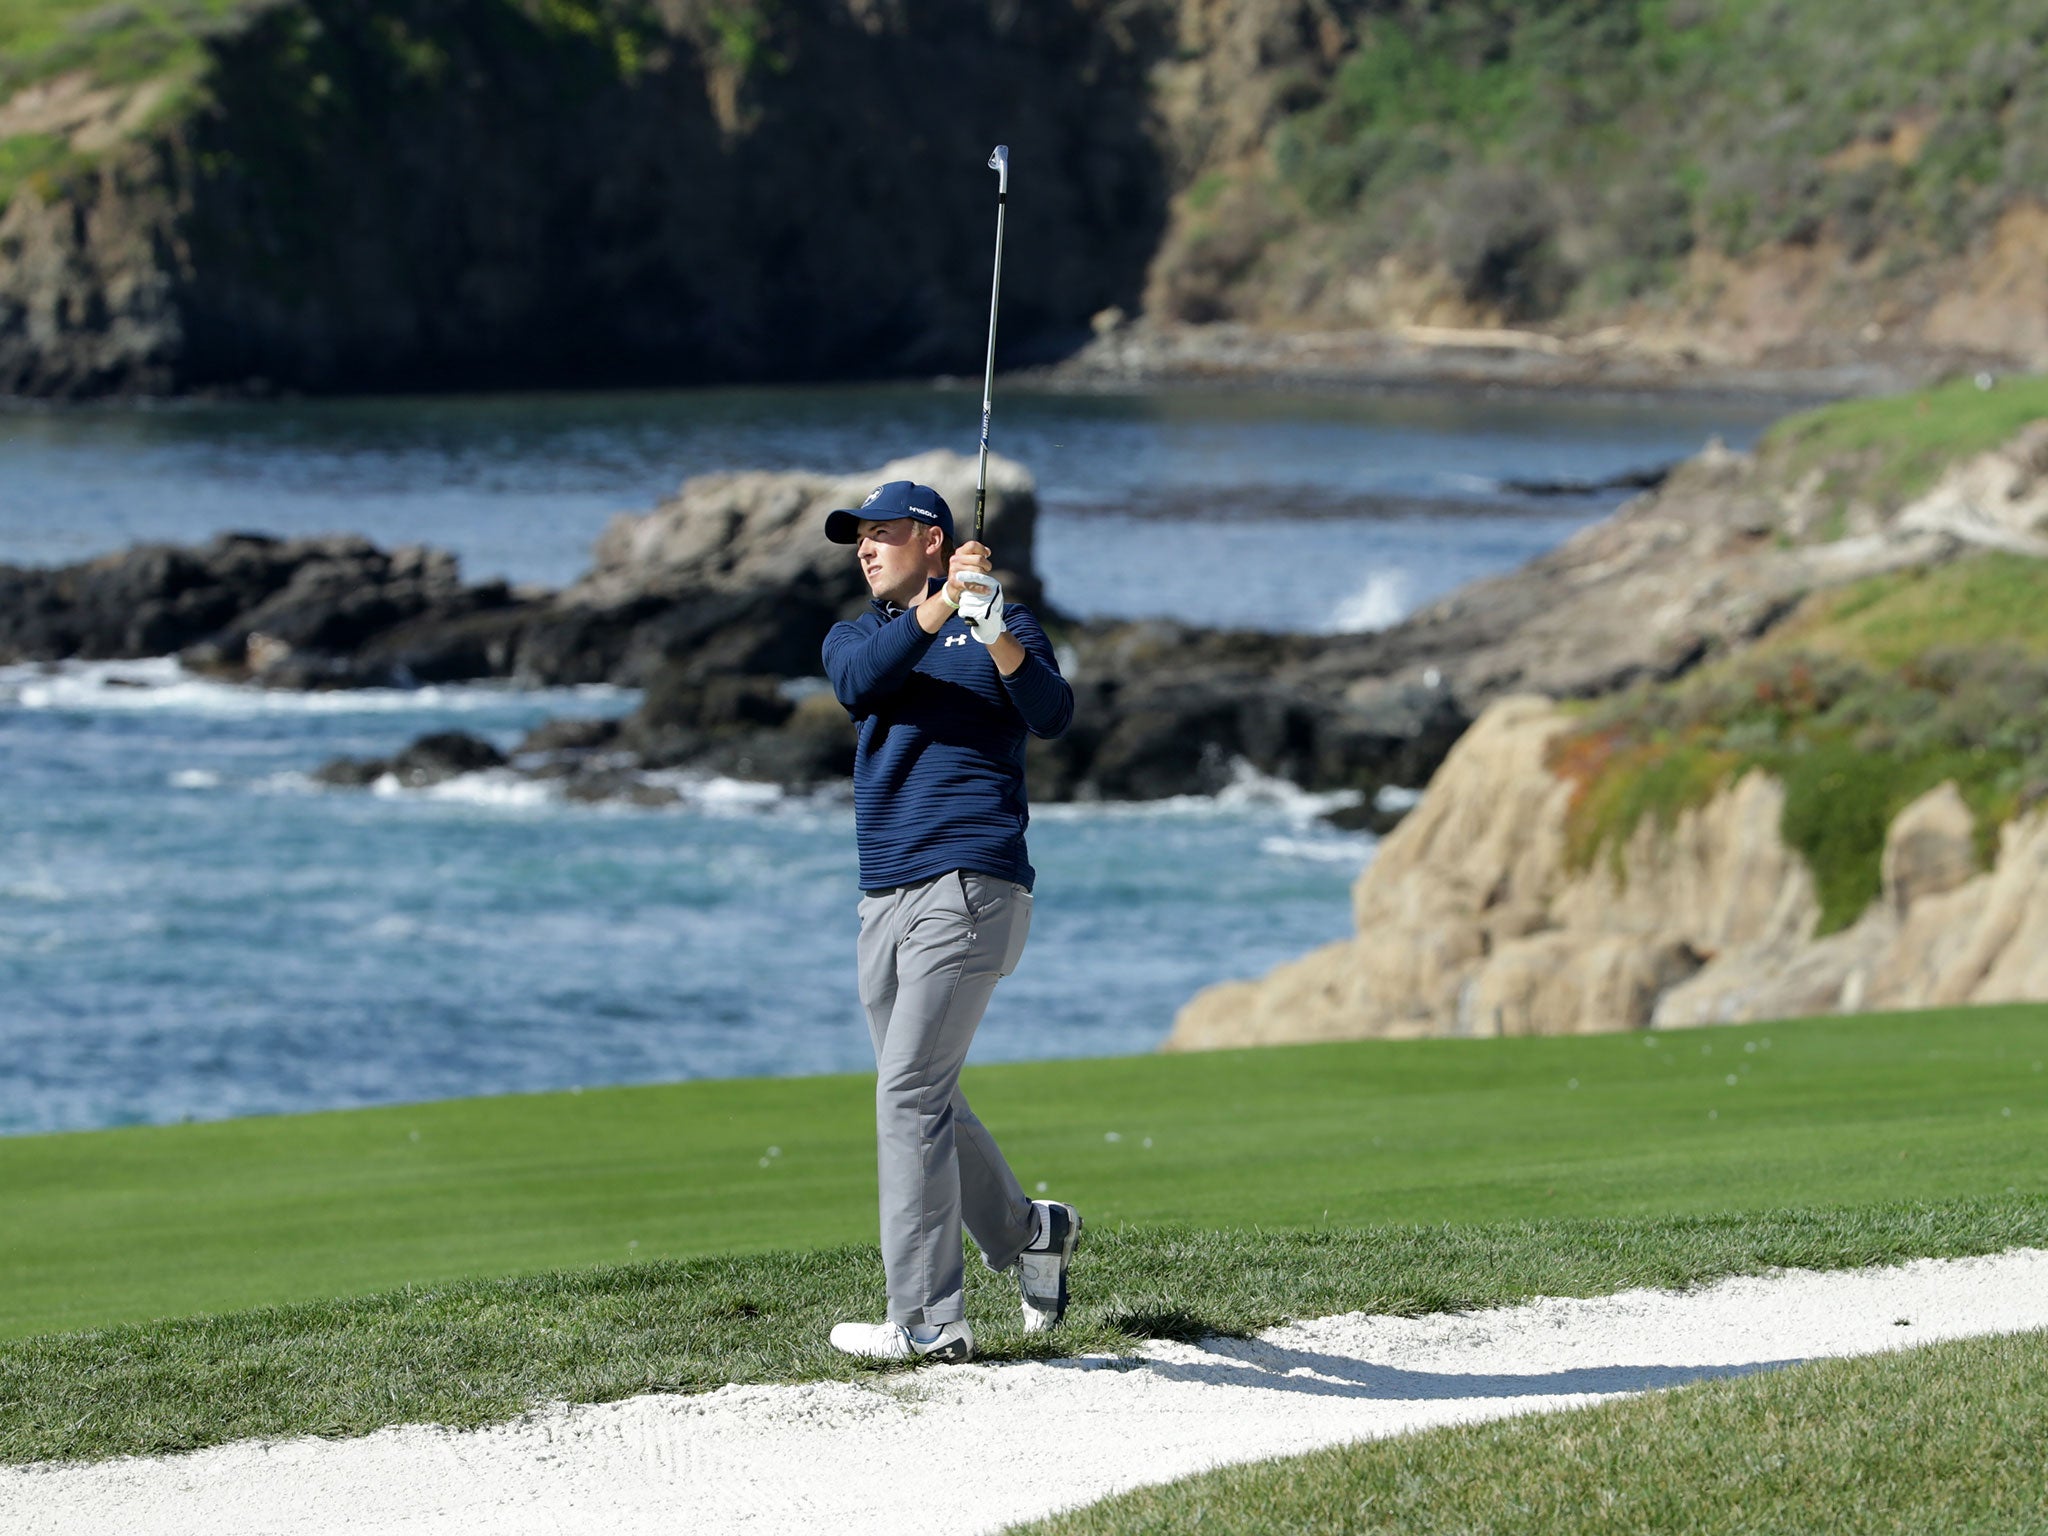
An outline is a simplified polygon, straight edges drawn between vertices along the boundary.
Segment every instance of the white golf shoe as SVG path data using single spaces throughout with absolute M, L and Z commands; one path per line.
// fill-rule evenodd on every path
M 906 1360 L 917 1358 L 957 1362 L 969 1360 L 973 1353 L 973 1333 L 965 1319 L 938 1325 L 935 1337 L 922 1341 L 910 1326 L 894 1322 L 876 1324 L 844 1323 L 833 1326 L 828 1340 L 835 1349 L 857 1357 L 881 1360 Z
M 1023 1328 L 1028 1334 L 1049 1331 L 1061 1321 L 1069 1301 L 1068 1273 L 1083 1223 L 1075 1208 L 1058 1202 L 1033 1201 L 1038 1217 L 1038 1233 L 1016 1260 L 1022 1303 Z

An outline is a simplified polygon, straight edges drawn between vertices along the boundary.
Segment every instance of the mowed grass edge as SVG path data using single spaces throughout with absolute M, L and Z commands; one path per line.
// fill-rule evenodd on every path
M 1118 1496 L 1064 1515 L 1012 1528 L 1011 1536 L 1145 1536 L 1163 1532 L 1228 1531 L 1237 1536 L 1419 1536 L 1687 1533 L 1829 1532 L 1852 1536 L 1931 1536 L 1935 1533 L 2042 1531 L 2048 1524 L 2048 1334 L 2035 1332 L 1953 1341 L 1872 1357 L 1820 1361 L 1744 1378 L 1709 1382 L 1593 1408 L 1434 1431 L 1236 1466 Z
M 547 1401 L 604 1402 L 647 1391 L 695 1392 L 735 1383 L 854 1379 L 881 1368 L 839 1356 L 825 1342 L 831 1322 L 875 1312 L 880 1260 L 871 1247 L 611 1266 L 33 1338 L 0 1345 L 0 1461 L 70 1460 L 185 1450 L 239 1439 L 357 1435 L 400 1423 L 487 1426 Z M 985 1361 L 1128 1350 L 1143 1338 L 1243 1334 L 1290 1319 L 1362 1310 L 1409 1315 L 1510 1303 L 1537 1295 L 1595 1295 L 1640 1285 L 1674 1286 L 1784 1267 L 1830 1269 L 2048 1245 L 2048 1200 L 2005 1200 L 1725 1215 L 1271 1232 L 1128 1227 L 1090 1235 L 1069 1320 L 1055 1335 L 1022 1334 L 1012 1280 L 970 1269 L 969 1306 Z

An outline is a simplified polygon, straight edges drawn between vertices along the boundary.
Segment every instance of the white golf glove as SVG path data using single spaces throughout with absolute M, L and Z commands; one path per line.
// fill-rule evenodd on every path
M 962 580 L 963 594 L 959 609 L 960 615 L 968 624 L 974 638 L 985 645 L 991 644 L 1008 631 L 1003 619 L 1004 603 L 1001 584 L 993 576 L 977 574 L 971 581 Z

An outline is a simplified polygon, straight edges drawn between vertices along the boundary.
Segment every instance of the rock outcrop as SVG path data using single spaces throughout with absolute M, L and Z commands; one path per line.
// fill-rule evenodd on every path
M 2028 424 L 1999 450 L 1977 456 L 1951 469 L 1932 489 L 1901 510 L 1894 526 L 1905 535 L 1931 534 L 1982 547 L 1996 548 L 2040 558 L 2048 556 L 2048 420 Z
M 1468 584 L 1380 633 L 1331 644 L 1305 672 L 1309 687 L 1338 687 L 1348 701 L 1359 705 L 1390 689 L 1441 686 L 1468 716 L 1514 692 L 1584 699 L 1682 675 L 1705 661 L 1740 650 L 1787 616 L 1809 594 L 1889 572 L 1938 566 L 1982 547 L 2030 552 L 2037 540 L 2048 544 L 2047 424 L 2034 424 L 2001 446 L 1956 463 L 1924 495 L 1897 507 L 1841 494 L 1827 484 L 1831 464 L 1795 472 L 1789 450 L 1769 446 L 1762 455 L 1732 452 L 1716 442 L 1672 471 L 1664 482 L 1517 570 Z
M 1441 689 L 1387 693 L 1364 709 L 1297 682 L 1299 671 L 1319 653 L 1318 637 L 1197 630 L 1167 623 L 1057 623 L 1053 631 L 1063 669 L 1077 692 L 1077 724 L 1059 740 L 1030 742 L 1028 761 L 1035 800 L 1140 800 L 1219 791 L 1247 766 L 1317 789 L 1354 789 L 1365 803 L 1383 786 L 1421 782 L 1469 723 Z M 662 801 L 674 797 L 647 778 L 681 768 L 803 788 L 846 783 L 852 767 L 852 733 L 844 711 L 817 680 L 817 644 L 813 641 L 785 673 L 766 669 L 775 658 L 762 653 L 748 669 L 735 670 L 719 647 L 679 653 L 650 666 L 642 707 L 621 720 L 550 721 L 515 750 L 511 767 L 520 773 L 557 782 L 572 798 Z M 335 783 L 368 783 L 392 768 L 382 761 L 333 767 Z
M 502 678 L 534 686 L 597 682 L 642 686 L 666 668 L 693 678 L 810 676 L 825 631 L 866 593 L 848 552 L 822 539 L 825 512 L 857 503 L 871 486 L 889 478 L 919 478 L 971 513 L 975 462 L 942 449 L 853 475 L 743 473 L 697 477 L 649 515 L 617 518 L 600 539 L 593 571 L 562 593 L 515 591 L 500 581 L 464 586 L 453 555 L 415 546 L 387 552 L 353 536 L 290 540 L 230 533 L 199 547 L 146 546 L 64 568 L 0 567 L 0 662 L 180 654 L 189 665 L 212 674 L 279 687 L 341 687 Z M 1034 566 L 1035 486 L 1021 466 L 995 455 L 991 460 L 986 532 L 1020 601 L 1040 595 Z
M 0 567 L 0 662 L 152 656 L 183 651 L 200 668 L 256 677 L 278 686 L 305 687 L 491 675 L 492 657 L 443 647 L 414 657 L 420 668 L 412 671 L 395 639 L 423 627 L 484 630 L 512 624 L 525 607 L 502 582 L 464 587 L 452 555 L 415 546 L 387 552 L 358 537 L 344 536 L 284 540 L 252 534 L 227 534 L 199 547 L 149 545 L 64 568 Z
M 468 774 L 504 767 L 508 759 L 491 744 L 467 733 L 447 731 L 421 737 L 391 759 L 337 760 L 324 766 L 314 777 L 320 782 L 339 787 L 368 787 L 387 777 L 400 787 L 413 789 L 429 787 Z
M 1666 825 L 1645 817 L 1622 845 L 1575 869 L 1566 856 L 1566 815 L 1573 787 L 1546 766 L 1550 744 L 1573 723 L 1547 699 L 1524 695 L 1495 703 L 1451 753 L 1419 806 L 1387 837 L 1354 889 L 1356 935 L 1282 967 L 1261 981 L 1230 983 L 1202 992 L 1179 1013 L 1169 1044 L 1182 1049 L 1339 1038 L 1552 1034 L 1687 1026 L 1852 1011 L 2022 1000 L 2048 995 L 2048 808 L 2038 808 L 2003 827 L 1993 868 L 1979 870 L 1971 814 L 1951 783 L 1927 792 L 1893 819 L 1883 854 L 1883 894 L 1850 929 L 1816 938 L 1821 909 L 1809 870 L 1780 834 L 1784 787 L 1754 771 Z
M 818 687 L 819 650 L 826 631 L 867 599 L 851 554 L 820 535 L 827 510 L 856 504 L 876 482 L 907 477 L 937 486 L 964 524 L 973 506 L 974 460 L 939 450 L 852 475 L 749 472 L 698 476 L 652 513 L 617 518 L 598 540 L 592 570 L 560 593 L 461 584 L 452 556 L 419 548 L 385 552 L 355 538 L 283 540 L 230 534 L 197 549 L 150 546 L 59 570 L 0 567 L 0 663 L 176 654 L 208 674 L 275 687 L 330 688 L 500 678 L 528 685 L 611 683 L 645 689 L 644 705 L 625 721 L 551 722 L 517 755 L 516 770 L 566 780 L 571 793 L 645 798 L 644 773 L 687 767 L 798 786 L 845 780 L 851 758 L 845 715 Z M 1061 740 L 1031 744 L 1033 781 L 1040 799 L 1143 799 L 1220 790 L 1243 763 L 1314 788 L 1376 789 L 1422 782 L 1469 722 L 1455 697 L 1421 677 L 1346 699 L 1357 668 L 1331 665 L 1332 651 L 1357 652 L 1360 638 L 1208 631 L 1163 621 L 1075 623 L 1046 608 L 1035 568 L 1036 486 L 1022 467 L 997 455 L 990 460 L 986 534 L 1010 594 L 1046 616 L 1079 699 L 1078 724 Z M 385 762 L 335 768 L 336 782 L 368 782 L 393 769 Z
M 954 509 L 961 538 L 970 537 L 976 461 L 939 449 L 852 475 L 755 471 L 695 476 L 651 514 L 616 517 L 597 542 L 592 570 L 544 604 L 524 633 L 509 674 L 522 681 L 604 681 L 651 686 L 666 672 L 698 685 L 722 678 L 789 679 L 816 676 L 820 645 L 831 625 L 866 601 L 867 593 L 849 550 L 823 539 L 825 514 L 836 507 L 856 507 L 874 484 L 907 478 L 934 486 Z M 985 533 L 1009 592 L 1029 604 L 1043 600 L 1035 566 L 1036 488 L 1028 470 L 996 454 L 989 467 Z

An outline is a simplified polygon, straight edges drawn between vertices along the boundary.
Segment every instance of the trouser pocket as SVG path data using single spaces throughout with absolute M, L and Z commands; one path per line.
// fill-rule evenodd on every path
M 970 920 L 977 950 L 986 955 L 997 977 L 1009 975 L 1018 963 L 1028 935 L 1032 911 L 1032 895 L 1026 888 L 1015 882 L 970 871 L 957 872 L 963 906 Z

